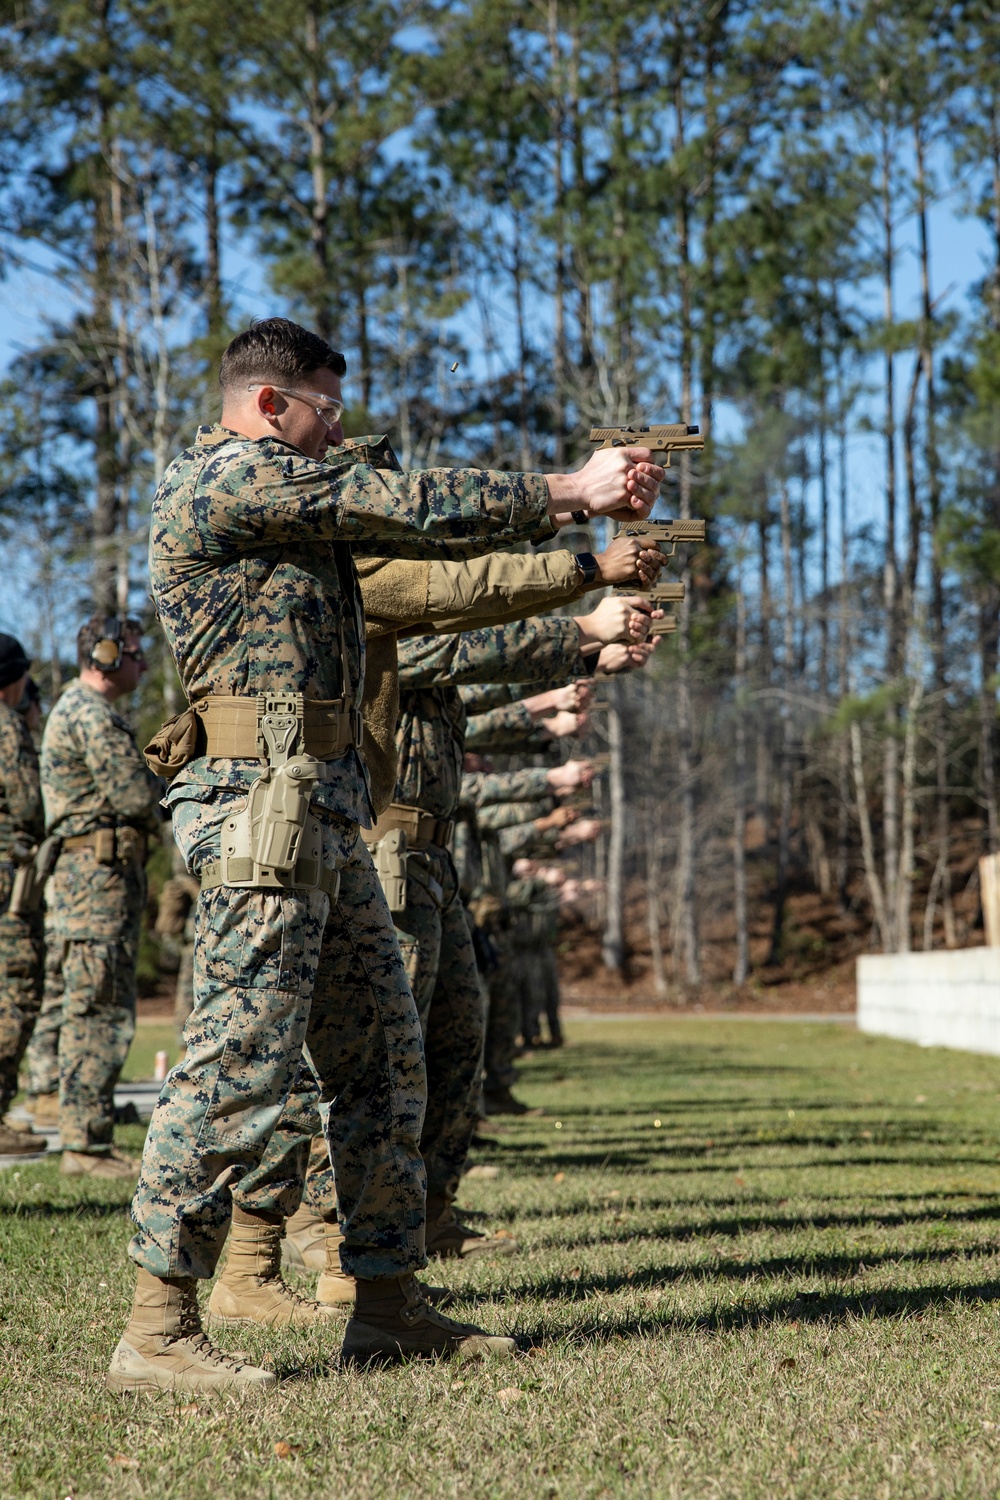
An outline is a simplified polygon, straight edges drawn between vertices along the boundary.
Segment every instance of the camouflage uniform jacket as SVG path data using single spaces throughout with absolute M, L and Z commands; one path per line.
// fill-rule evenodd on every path
M 49 715 L 41 743 L 41 779 L 47 832 L 65 838 L 91 833 L 100 828 L 129 825 L 149 834 L 159 829 L 158 801 L 163 791 L 163 782 L 147 769 L 128 722 L 98 693 L 77 679 L 66 688 Z
M 488 684 L 465 684 L 459 690 L 469 717 L 490 711 L 496 708 L 509 706 L 519 701 L 525 694 L 524 685 L 518 684 L 496 683 Z
M 560 831 L 553 828 L 540 832 L 536 829 L 533 817 L 531 820 L 502 828 L 493 835 L 500 851 L 507 861 L 512 861 L 522 855 L 530 857 L 536 854 L 551 853 L 556 849 Z M 543 815 L 536 811 L 535 816 Z
M 461 790 L 461 804 L 475 809 L 477 813 L 491 804 L 511 802 L 532 802 L 548 796 L 549 792 L 546 767 L 500 773 L 467 773 L 463 776 Z
M 42 836 L 43 822 L 38 755 L 25 721 L 15 710 L 0 701 L 0 858 L 8 857 L 15 843 L 35 844 Z
M 533 823 L 535 819 L 547 816 L 555 805 L 555 799 L 550 796 L 544 796 L 536 800 L 497 802 L 482 809 L 478 816 L 480 829 L 485 833 L 499 833 L 511 828 L 520 828 L 524 825 Z
M 468 716 L 465 742 L 466 750 L 484 754 L 516 753 L 525 754 L 543 752 L 551 747 L 554 740 L 542 723 L 536 721 L 523 702 L 519 702 Z
M 579 634 L 573 618 L 527 620 L 497 628 L 446 636 L 436 635 L 415 637 L 399 642 L 400 711 L 396 737 L 399 765 L 394 801 L 416 807 L 442 820 L 454 817 L 460 800 L 466 721 L 466 710 L 457 686 L 466 681 L 536 681 L 541 678 L 563 682 L 586 673 L 579 654 Z
M 548 491 L 543 477 L 456 469 L 403 474 L 386 444 L 350 443 L 317 463 L 292 446 L 272 437 L 253 440 L 219 426 L 200 429 L 197 442 L 172 461 L 161 482 L 152 507 L 149 555 L 150 585 L 161 623 L 188 697 L 293 691 L 359 708 L 364 680 L 364 623 L 350 546 L 362 544 L 381 555 L 408 557 L 473 555 L 535 535 L 546 520 Z M 314 801 L 354 821 L 368 821 L 369 797 L 362 760 L 353 750 L 328 766 L 328 780 L 316 786 Z M 246 788 L 260 774 L 260 761 L 198 758 L 172 782 L 172 800 L 183 786 Z

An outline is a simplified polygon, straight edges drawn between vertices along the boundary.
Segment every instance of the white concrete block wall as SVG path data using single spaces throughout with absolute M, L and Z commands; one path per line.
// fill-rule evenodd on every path
M 1000 948 L 981 948 L 860 957 L 857 968 L 857 1022 L 859 1030 L 916 1042 L 1000 1055 Z

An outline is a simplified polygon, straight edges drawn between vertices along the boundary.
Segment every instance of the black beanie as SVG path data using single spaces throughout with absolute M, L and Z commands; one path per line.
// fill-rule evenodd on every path
M 30 663 L 19 641 L 11 635 L 0 632 L 0 689 L 9 685 L 29 671 Z

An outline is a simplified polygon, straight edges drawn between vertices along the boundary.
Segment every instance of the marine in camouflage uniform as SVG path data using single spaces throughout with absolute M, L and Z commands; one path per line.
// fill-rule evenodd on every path
M 416 1145 L 424 1109 L 424 1070 L 419 1028 L 380 887 L 358 828 L 369 807 L 364 765 L 354 749 L 334 761 L 312 795 L 312 809 L 324 825 L 324 867 L 341 873 L 339 901 L 332 907 L 323 890 L 268 891 L 219 886 L 199 896 L 194 961 L 195 1007 L 186 1029 L 187 1056 L 170 1074 L 152 1117 L 133 1214 L 139 1229 L 129 1250 L 134 1261 L 156 1276 L 211 1276 L 229 1224 L 231 1199 L 248 1213 L 261 1206 L 242 1184 L 259 1163 L 298 1072 L 304 1043 L 322 1081 L 331 1151 L 336 1163 L 347 1270 L 370 1280 L 422 1265 L 423 1173 Z M 189 697 L 297 690 L 312 698 L 356 704 L 363 678 L 363 624 L 348 542 L 377 541 L 406 555 L 457 550 L 464 531 L 469 549 L 514 541 L 537 530 L 547 501 L 541 477 L 452 472 L 411 476 L 358 462 L 367 453 L 345 445 L 339 459 L 320 466 L 279 441 L 249 440 L 222 428 L 209 428 L 169 467 L 153 505 L 149 576 L 165 633 Z M 218 857 L 221 825 L 261 772 L 260 761 L 201 756 L 177 774 L 167 795 L 176 839 L 193 874 Z M 274 1192 L 275 1213 L 295 1210 L 291 1179 Z M 240 1013 L 238 1040 L 225 1044 L 235 1005 Z
M 370 822 L 370 798 L 358 746 L 365 636 L 351 546 L 406 557 L 472 554 L 531 535 L 571 494 L 612 510 L 636 485 L 644 508 L 663 472 L 625 453 L 592 469 L 594 481 L 465 471 L 401 474 L 384 460 L 384 444 L 357 442 L 326 452 L 339 437 L 341 357 L 315 336 L 280 318 L 255 325 L 230 343 L 220 369 L 226 426 L 207 428 L 167 469 L 152 507 L 149 578 L 161 623 L 192 708 L 158 737 L 160 762 L 177 773 L 166 799 L 189 873 L 203 877 L 196 919 L 193 1010 L 185 1031 L 187 1054 L 167 1077 L 151 1119 L 133 1211 L 137 1229 L 129 1250 L 139 1269 L 131 1321 L 113 1356 L 108 1385 L 115 1390 L 270 1383 L 274 1376 L 223 1356 L 202 1335 L 194 1282 L 211 1275 L 232 1217 L 228 1277 L 237 1248 L 248 1286 L 275 1279 L 282 1215 L 255 1214 L 240 1204 L 242 1182 L 258 1167 L 297 1077 L 305 1046 L 321 1081 L 328 1139 L 336 1170 L 345 1269 L 357 1276 L 357 1304 L 341 1349 L 344 1361 L 511 1345 L 431 1312 L 411 1275 L 423 1262 L 425 1175 L 418 1148 L 427 1092 L 418 1019 L 389 914 L 358 824 Z M 293 693 L 291 744 L 311 775 L 307 824 L 322 840 L 317 856 L 270 884 L 258 859 L 231 854 L 227 819 L 237 831 L 254 785 L 270 786 L 279 751 L 264 760 L 260 736 Z
M 19 642 L 12 636 L 0 634 L 0 914 L 0 1122 L 17 1091 L 18 1067 L 30 1037 L 41 1002 L 43 953 L 41 904 L 15 915 L 9 910 L 18 868 L 33 852 L 42 834 L 42 810 L 37 753 L 26 723 L 16 709 L 30 664 Z M 45 1138 L 0 1123 L 0 1154 L 17 1154 L 46 1148 Z
M 496 1240 L 439 1221 L 454 1193 L 474 1126 L 483 1030 L 483 1004 L 467 920 L 448 850 L 417 838 L 407 860 L 406 911 L 396 916 L 396 934 L 419 1011 L 428 1063 L 428 1109 L 420 1145 L 428 1174 L 428 1250 L 446 1253 L 474 1253 L 488 1247 L 515 1248 L 511 1240 Z M 573 556 L 552 552 L 542 557 L 506 556 L 462 565 L 433 562 L 423 598 L 423 614 L 443 625 L 456 616 L 499 616 L 577 598 L 584 589 Z M 329 1162 L 314 1150 L 310 1156 L 302 1211 L 293 1218 L 285 1251 L 290 1262 L 326 1270 L 318 1286 L 321 1300 L 349 1300 L 354 1295 L 347 1279 L 336 1275 L 315 1224 L 317 1216 L 330 1224 L 336 1211 L 336 1184 Z M 246 1184 L 260 1209 L 274 1207 L 276 1185 L 284 1185 L 295 1173 L 294 1159 L 306 1148 L 318 1101 L 310 1070 L 302 1069 L 259 1171 Z M 411 624 L 416 564 L 398 562 L 377 570 L 362 564 L 361 589 L 370 631 L 381 646 L 391 608 L 400 627 Z M 578 665 L 577 629 L 571 620 L 514 625 L 506 655 L 512 671 L 551 671 L 553 655 L 569 670 Z M 391 701 L 390 743 L 365 691 L 365 744 L 379 813 L 407 793 L 394 779 L 399 737 L 395 731 L 397 696 L 380 686 L 389 664 L 371 684 L 379 707 Z M 444 680 L 479 670 L 484 649 L 495 670 L 497 642 L 504 643 L 502 631 L 440 633 L 437 674 Z M 399 674 L 405 700 L 407 643 L 392 641 L 392 676 Z
M 60 1170 L 68 1174 L 125 1175 L 132 1166 L 113 1149 L 114 1088 L 132 1041 L 135 1026 L 136 974 L 141 914 L 146 900 L 145 862 L 147 841 L 159 831 L 162 782 L 147 769 L 127 720 L 113 707 L 113 698 L 134 687 L 144 666 L 140 653 L 110 673 L 94 664 L 93 653 L 109 625 L 97 616 L 81 629 L 78 646 L 82 677 L 67 687 L 49 714 L 42 741 L 41 772 L 47 834 L 61 840 L 59 855 L 46 891 L 50 930 L 61 953 L 63 1000 L 59 1047 L 59 1124 L 64 1151 Z M 139 627 L 130 621 L 124 629 L 138 652 Z

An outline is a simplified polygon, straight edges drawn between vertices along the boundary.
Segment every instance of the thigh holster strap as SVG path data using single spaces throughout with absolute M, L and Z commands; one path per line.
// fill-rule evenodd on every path
M 287 876 L 267 875 L 255 870 L 253 860 L 230 859 L 224 875 L 222 860 L 210 862 L 203 867 L 200 878 L 200 888 L 203 892 L 226 884 L 238 888 L 296 890 L 317 889 L 327 894 L 332 904 L 338 900 L 340 884 L 340 873 L 319 865 L 313 860 L 301 860 Z

